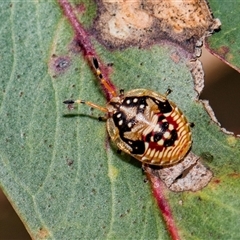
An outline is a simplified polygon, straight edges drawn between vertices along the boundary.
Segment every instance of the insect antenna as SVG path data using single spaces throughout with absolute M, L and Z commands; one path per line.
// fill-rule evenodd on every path
M 72 105 L 76 103 L 77 104 L 84 104 L 103 112 L 108 112 L 108 109 L 104 107 L 98 105 L 92 102 L 78 99 L 79 100 L 66 100 L 62 103 L 69 105 Z

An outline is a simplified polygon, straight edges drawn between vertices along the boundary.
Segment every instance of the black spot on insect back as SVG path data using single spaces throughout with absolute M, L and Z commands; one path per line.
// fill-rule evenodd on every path
M 171 137 L 170 138 L 165 140 L 164 142 L 164 146 L 166 147 L 173 146 L 175 142 L 178 138 L 178 135 L 176 130 L 175 129 L 171 131 Z
M 158 122 L 162 122 L 163 119 L 164 121 L 165 117 L 165 116 L 161 114 L 160 116 L 159 114 Z
M 172 108 L 169 102 L 167 101 L 169 100 L 161 101 L 157 101 L 154 99 L 153 99 L 158 106 L 159 109 L 161 113 L 170 113 L 172 110 Z
M 118 127 L 120 136 L 123 136 L 125 131 L 126 132 L 131 131 L 132 127 L 134 126 L 136 122 L 135 117 L 128 120 L 127 119 L 126 114 L 123 112 L 119 111 L 114 114 L 113 115 L 112 117 L 116 126 Z
M 139 104 L 137 108 L 137 113 L 144 113 L 144 111 L 147 105 L 146 101 L 146 97 L 143 97 L 139 98 Z
M 122 106 L 127 107 L 131 108 L 129 107 L 135 107 L 139 105 L 139 98 L 137 97 L 126 97 L 123 102 L 122 105 Z
M 134 154 L 138 154 L 140 155 L 144 153 L 145 151 L 145 146 L 144 141 L 138 140 L 134 141 L 133 140 L 131 146 L 132 150 L 131 153 Z
M 126 116 L 124 112 L 118 111 L 115 113 L 114 113 L 112 117 L 116 126 L 118 127 L 121 132 L 126 124 Z
M 164 132 L 168 129 L 169 123 L 167 122 L 161 122 L 163 123 L 159 125 L 161 125 L 162 132 Z
M 146 142 L 150 142 L 151 140 L 152 132 L 150 132 L 150 133 L 146 135 L 145 140 Z
M 157 132 L 159 133 L 154 133 L 153 138 L 154 138 L 154 142 L 157 142 L 162 139 L 163 135 L 163 132 Z

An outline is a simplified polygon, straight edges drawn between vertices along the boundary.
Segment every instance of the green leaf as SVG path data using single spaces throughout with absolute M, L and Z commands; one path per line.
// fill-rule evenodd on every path
M 212 37 L 207 40 L 207 45 L 211 50 L 214 54 L 224 61 L 228 62 L 232 67 L 239 71 L 240 71 L 239 45 L 240 45 L 239 38 L 240 40 L 240 28 L 238 14 L 238 10 L 240 7 L 240 0 L 234 0 L 226 2 L 224 1 L 209 0 L 210 6 L 213 12 L 215 17 L 221 19 L 221 31 L 217 34 L 213 35 Z
M 105 105 L 105 99 L 99 88 L 94 75 L 82 56 L 71 44 L 74 36 L 71 26 L 64 17 L 57 3 L 51 1 L 45 2 L 25 2 L 3 1 L 0 6 L 1 42 L 1 77 L 0 100 L 1 104 L 0 127 L 0 184 L 33 238 L 40 239 L 168 239 L 168 234 L 158 209 L 152 197 L 149 185 L 145 182 L 140 163 L 125 154 L 118 154 L 114 143 L 109 145 L 104 121 L 98 122 L 99 113 L 84 106 L 69 112 L 62 102 L 68 98 L 81 98 Z M 237 223 L 240 219 L 239 210 L 239 166 L 240 144 L 237 138 L 224 134 L 217 125 L 213 123 L 201 104 L 195 101 L 196 95 L 191 74 L 186 65 L 187 60 L 176 49 L 166 46 L 153 46 L 148 49 L 133 48 L 122 51 L 109 52 L 94 40 L 97 52 L 104 63 L 113 63 L 111 78 L 117 87 L 127 90 L 138 88 L 148 88 L 163 93 L 170 87 L 173 91 L 169 97 L 183 110 L 190 122 L 194 122 L 193 135 L 193 152 L 204 157 L 207 164 L 214 173 L 215 177 L 205 189 L 196 193 L 169 193 L 169 199 L 173 208 L 176 222 L 184 239 L 237 239 L 239 234 Z M 90 21 L 96 14 L 96 5 L 89 3 L 83 15 L 84 23 L 88 27 Z M 175 54 L 181 56 L 178 62 L 173 61 Z

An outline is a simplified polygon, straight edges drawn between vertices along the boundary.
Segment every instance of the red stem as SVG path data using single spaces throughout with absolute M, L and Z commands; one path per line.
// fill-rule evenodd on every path
M 160 180 L 160 179 L 156 177 L 151 173 L 151 169 L 148 167 L 146 167 L 146 174 L 148 178 L 151 183 L 153 194 L 156 200 L 160 210 L 162 213 L 163 218 L 166 224 L 167 229 L 170 235 L 173 240 L 180 240 L 177 228 L 174 222 L 170 207 L 167 200 L 164 195 L 164 184 Z M 97 59 L 100 64 L 99 58 L 96 53 L 91 43 L 89 36 L 80 23 L 77 18 L 72 7 L 67 0 L 58 0 L 59 3 L 63 10 L 64 14 L 70 22 L 75 32 L 78 41 L 84 51 L 84 55 L 87 59 L 90 65 L 94 68 L 92 61 L 93 57 Z M 106 71 L 102 72 L 103 77 L 108 83 L 114 92 L 116 88 L 111 82 Z M 102 85 L 103 90 L 107 99 L 110 100 L 113 96 L 106 87 Z M 101 62 L 101 66 L 103 66 L 103 71 L 105 68 Z
M 101 69 L 101 73 L 103 77 L 106 81 L 108 86 L 110 87 L 112 91 L 108 91 L 110 90 L 105 87 L 105 85 L 101 84 L 102 88 L 107 100 L 109 101 L 109 100 L 116 95 L 116 88 L 110 80 L 108 75 L 108 71 L 106 71 L 107 67 L 102 64 L 91 43 L 90 37 L 84 29 L 82 25 L 77 18 L 74 12 L 74 10 L 68 1 L 69 0 L 58 0 L 59 4 L 63 10 L 63 12 L 66 17 L 69 21 L 75 32 L 76 38 L 81 47 L 83 51 L 84 57 L 86 57 L 89 63 L 94 70 L 93 59 L 93 57 L 97 59 L 99 63 Z M 113 95 L 112 93 L 114 93 L 114 96 Z
M 161 180 L 157 177 L 152 174 L 150 169 L 150 171 L 149 172 L 149 167 L 146 167 L 146 174 L 148 179 L 151 183 L 152 190 L 154 197 L 156 200 L 159 208 L 162 214 L 162 216 L 165 222 L 167 230 L 173 240 L 180 240 L 177 227 L 175 224 L 171 210 L 169 203 L 168 205 L 168 200 L 165 198 L 164 193 L 164 189 L 165 187 Z

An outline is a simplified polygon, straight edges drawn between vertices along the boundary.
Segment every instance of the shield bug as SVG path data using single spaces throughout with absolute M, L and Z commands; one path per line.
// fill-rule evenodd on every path
M 117 146 L 121 150 L 129 154 L 143 163 L 152 165 L 165 166 L 172 165 L 182 160 L 189 150 L 192 143 L 190 125 L 183 113 L 176 105 L 175 103 L 167 99 L 168 92 L 164 95 L 151 90 L 143 89 L 135 89 L 124 93 L 122 89 L 119 95 L 115 94 L 114 90 L 112 90 L 113 96 L 107 104 L 103 107 L 91 102 L 82 100 L 67 100 L 63 102 L 66 104 L 71 105 L 75 103 L 80 103 L 88 105 L 101 111 L 106 113 L 107 120 L 106 123 L 108 133 L 111 139 Z M 111 86 L 107 82 L 102 76 L 98 60 L 93 57 L 92 64 L 96 71 L 98 77 L 105 88 L 111 90 Z

